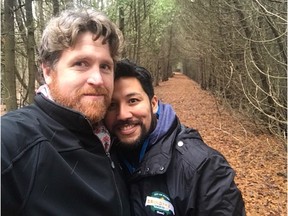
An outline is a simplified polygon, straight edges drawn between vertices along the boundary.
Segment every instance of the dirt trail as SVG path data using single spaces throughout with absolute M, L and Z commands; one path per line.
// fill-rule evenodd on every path
M 201 89 L 198 84 L 184 75 L 176 72 L 175 75 L 166 82 L 163 82 L 155 88 L 155 92 L 160 99 L 164 102 L 172 104 L 182 123 L 190 127 L 198 129 L 204 140 L 207 144 L 224 154 L 231 165 L 236 171 L 236 182 L 242 192 L 245 201 L 247 216 L 287 216 L 287 204 L 286 195 L 287 189 L 286 185 L 287 181 L 286 166 L 286 154 L 283 143 L 263 130 L 258 129 L 254 124 L 244 117 L 238 114 L 232 112 L 219 104 L 211 93 Z

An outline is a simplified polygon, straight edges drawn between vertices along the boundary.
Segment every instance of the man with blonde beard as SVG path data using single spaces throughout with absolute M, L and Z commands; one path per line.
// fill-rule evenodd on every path
M 23 108 L 8 113 L 1 118 L 1 142 L 2 164 L 1 174 L 2 194 L 1 205 L 2 215 L 42 215 L 80 216 L 87 215 L 118 215 L 126 216 L 130 214 L 127 191 L 119 169 L 116 165 L 114 156 L 109 154 L 110 142 L 110 137 L 101 122 L 110 103 L 113 90 L 114 65 L 118 55 L 122 37 L 118 28 L 101 12 L 77 9 L 64 11 L 57 17 L 52 18 L 45 29 L 40 43 L 39 54 L 41 66 L 46 84 L 39 89 L 33 104 Z

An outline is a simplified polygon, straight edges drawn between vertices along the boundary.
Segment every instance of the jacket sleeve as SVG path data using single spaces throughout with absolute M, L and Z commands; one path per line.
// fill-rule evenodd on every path
M 20 123 L 11 120 L 6 118 L 1 118 L 1 167 L 1 215 L 15 215 L 19 214 L 21 209 L 25 203 L 29 190 L 32 184 L 33 180 L 32 176 L 35 171 L 35 162 L 37 159 L 36 153 L 37 149 L 27 152 L 29 145 L 24 145 L 29 142 L 25 139 L 29 139 L 33 136 L 28 136 L 27 131 L 18 129 L 20 128 Z
M 206 159 L 198 169 L 199 179 L 198 184 L 200 184 L 198 188 L 199 189 L 198 194 L 197 202 L 198 208 L 198 216 L 210 215 L 217 216 L 242 216 L 246 215 L 245 213 L 244 202 L 240 191 L 237 187 L 234 181 L 235 172 L 234 171 L 223 156 L 217 152 Z

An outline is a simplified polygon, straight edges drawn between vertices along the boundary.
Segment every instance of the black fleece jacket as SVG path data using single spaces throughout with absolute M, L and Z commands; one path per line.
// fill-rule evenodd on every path
M 100 141 L 93 133 L 92 127 L 85 117 L 79 113 L 60 106 L 38 94 L 35 98 L 35 104 L 8 113 L 1 118 L 1 209 L 2 215 L 12 216 L 14 215 L 37 216 L 101 216 L 105 215 L 126 216 L 130 215 L 130 210 L 126 188 L 115 158 L 106 153 Z

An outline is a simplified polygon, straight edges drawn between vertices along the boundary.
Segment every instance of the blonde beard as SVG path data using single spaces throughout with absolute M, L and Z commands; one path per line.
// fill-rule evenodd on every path
M 49 89 L 52 97 L 54 101 L 63 106 L 72 109 L 81 113 L 93 124 L 94 124 L 100 121 L 104 118 L 106 111 L 110 103 L 109 92 L 107 89 L 103 88 L 92 89 L 92 88 L 84 90 L 83 89 L 79 89 L 74 95 L 63 95 L 59 89 L 58 82 L 56 76 L 58 76 L 54 74 L 53 76 L 52 74 L 52 81 L 50 85 L 49 84 Z M 104 100 L 98 101 L 81 102 L 81 99 L 84 92 L 94 92 L 92 93 L 100 92 L 104 94 Z
M 90 101 L 92 102 L 79 103 L 70 108 L 73 108 L 71 109 L 78 111 L 84 115 L 85 117 L 89 119 L 92 124 L 96 123 L 100 121 L 104 118 L 108 106 L 106 106 L 104 101 L 98 102 L 100 101 Z

